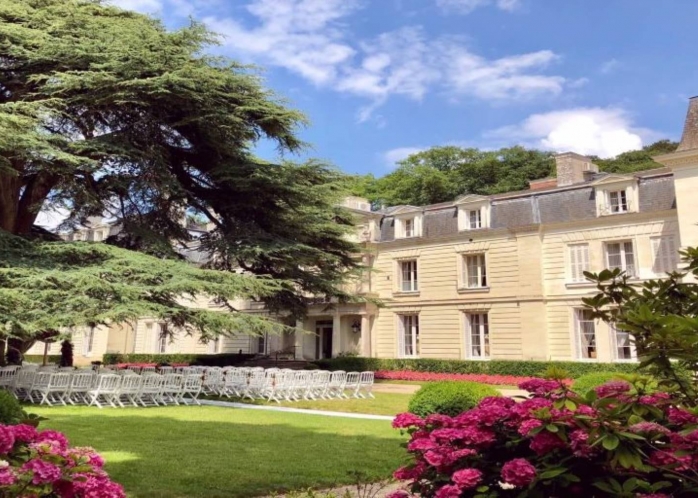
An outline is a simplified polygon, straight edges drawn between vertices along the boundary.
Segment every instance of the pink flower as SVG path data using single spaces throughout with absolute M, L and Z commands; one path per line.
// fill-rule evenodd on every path
M 408 480 L 417 479 L 422 473 L 423 469 L 416 466 L 408 466 L 406 467 L 402 467 L 397 470 L 393 473 L 393 477 L 398 480 Z
M 6 454 L 10 452 L 14 446 L 15 442 L 15 437 L 13 428 L 10 426 L 0 425 L 0 454 Z
M 536 419 L 529 419 L 522 422 L 518 430 L 519 434 L 523 436 L 526 436 L 534 429 L 542 426 L 544 424 L 540 420 Z
M 637 434 L 648 433 L 669 434 L 671 431 L 661 425 L 657 423 L 651 422 L 640 422 L 629 427 L 630 432 L 637 433 Z
M 424 455 L 424 459 L 431 465 L 435 467 L 441 467 L 445 465 L 449 465 L 451 463 L 445 454 L 439 451 L 435 450 L 429 450 Z
M 535 480 L 537 474 L 534 466 L 529 463 L 526 459 L 519 458 L 510 461 L 504 464 L 501 471 L 501 475 L 503 482 L 519 487 L 523 487 L 527 486 Z
M 535 411 L 547 408 L 552 408 L 552 403 L 550 400 L 543 398 L 531 398 L 523 401 L 512 407 L 510 410 L 513 414 L 521 418 L 530 418 Z
M 596 393 L 599 398 L 614 397 L 626 393 L 631 390 L 632 386 L 628 382 L 622 381 L 610 381 L 594 389 Z
M 698 417 L 689 412 L 685 410 L 673 407 L 668 408 L 668 418 L 671 423 L 678 425 L 689 425 L 698 423 Z
M 409 443 L 407 449 L 410 451 L 425 451 L 433 449 L 438 446 L 433 440 L 427 439 L 419 438 L 421 439 L 414 440 Z
M 478 408 L 482 408 L 487 407 L 494 406 L 502 408 L 510 408 L 517 403 L 512 399 L 507 397 L 502 397 L 490 396 L 482 399 L 478 405 Z
M 565 445 L 561 438 L 554 434 L 546 431 L 542 431 L 534 436 L 530 444 L 530 448 L 539 455 L 544 455 L 559 448 L 563 448 Z
M 36 442 L 48 442 L 57 443 L 57 446 L 62 450 L 66 450 L 68 447 L 68 440 L 64 435 L 59 432 L 51 430 L 45 430 L 38 433 L 36 440 Z
M 0 486 L 9 486 L 13 485 L 16 481 L 16 477 L 13 471 L 9 468 L 0 468 Z
M 476 469 L 470 468 L 459 470 L 453 473 L 452 477 L 452 481 L 462 489 L 468 489 L 473 488 L 481 482 L 482 478 L 482 472 Z
M 667 393 L 659 392 L 649 395 L 644 395 L 639 398 L 639 403 L 647 405 L 653 405 L 660 404 L 661 402 L 669 400 L 672 397 Z
M 435 413 L 437 414 L 430 414 L 424 419 L 425 425 L 438 426 L 442 426 L 446 427 L 450 426 L 454 419 L 446 415 L 442 414 Z
M 560 389 L 563 385 L 558 381 L 535 378 L 520 383 L 518 386 L 521 389 L 539 396 L 543 396 L 552 392 Z
M 34 442 L 37 437 L 38 433 L 35 427 L 28 425 L 24 424 L 20 424 L 12 427 L 16 441 L 27 443 Z
M 89 447 L 76 447 L 69 450 L 68 453 L 71 456 L 76 459 L 83 459 L 91 466 L 96 469 L 101 469 L 105 463 L 103 459 L 93 448 Z
M 649 464 L 656 467 L 668 467 L 678 471 L 688 470 L 690 467 L 692 459 L 690 455 L 678 456 L 668 452 L 659 450 L 651 454 L 649 460 Z
M 434 498 L 459 498 L 461 494 L 461 490 L 458 486 L 454 485 L 446 485 L 437 490 Z
M 587 416 L 590 417 L 594 417 L 597 415 L 597 411 L 591 407 L 587 405 L 579 405 L 576 410 L 575 413 L 577 415 Z
M 484 426 L 491 427 L 497 423 L 505 420 L 509 417 L 510 411 L 508 407 L 491 404 L 481 406 L 469 412 L 469 413 L 474 419 L 478 423 Z
M 61 470 L 57 465 L 38 459 L 34 459 L 27 462 L 22 466 L 22 470 L 28 472 L 32 472 L 32 483 L 36 485 L 48 484 L 53 483 L 61 479 Z
M 407 492 L 400 490 L 388 494 L 386 498 L 409 498 L 410 495 Z
M 76 494 L 82 498 L 125 498 L 126 495 L 122 487 L 118 484 L 111 481 L 107 478 L 103 476 L 95 476 L 89 475 L 82 481 L 74 481 L 74 487 Z
M 588 441 L 589 434 L 580 428 L 570 433 L 569 437 L 572 450 L 574 455 L 579 457 L 588 458 L 597 451 L 597 448 L 589 446 Z
M 467 448 L 457 450 L 452 453 L 452 457 L 456 460 L 463 458 L 464 458 L 478 454 L 475 450 Z
M 411 413 L 403 413 L 398 415 L 393 419 L 392 426 L 394 428 L 399 428 L 422 427 L 424 423 L 421 417 L 418 416 Z

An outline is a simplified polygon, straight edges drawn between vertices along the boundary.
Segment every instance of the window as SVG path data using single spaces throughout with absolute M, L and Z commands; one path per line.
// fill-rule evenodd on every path
M 401 291 L 406 292 L 413 292 L 418 291 L 418 285 L 417 262 L 416 260 L 400 261 L 401 273 Z
M 209 352 L 212 354 L 217 354 L 221 352 L 222 347 L 222 343 L 223 337 L 219 335 L 214 339 L 209 341 Z
M 467 321 L 466 326 L 466 357 L 473 359 L 484 359 L 490 357 L 488 314 L 466 314 Z
M 585 282 L 584 272 L 590 270 L 589 259 L 589 248 L 587 244 L 569 245 L 570 265 L 570 280 L 573 282 Z
M 167 350 L 168 334 L 168 327 L 167 323 L 160 323 L 159 326 L 158 338 L 157 347 L 157 352 L 160 354 L 165 354 Z
M 85 333 L 83 345 L 83 356 L 91 356 L 93 348 L 94 335 L 95 331 L 95 326 L 90 326 Z
M 482 228 L 482 218 L 481 209 L 471 210 L 468 213 L 469 229 L 477 229 Z
M 267 342 L 267 334 L 265 334 L 259 337 L 258 336 L 257 345 L 257 354 L 266 354 Z
M 575 355 L 577 359 L 595 359 L 597 356 L 595 327 L 595 323 L 591 314 L 591 311 L 578 309 L 575 313 L 574 329 L 575 335 Z
M 636 277 L 637 275 L 634 257 L 633 244 L 631 241 L 623 241 L 625 242 L 606 243 L 607 263 L 608 267 L 612 269 L 619 268 L 626 272 L 629 277 Z
M 414 226 L 414 219 L 407 219 L 403 221 L 404 231 L 404 237 L 413 237 L 415 233 Z
M 616 329 L 615 326 L 611 325 L 610 329 L 614 358 L 617 360 L 633 360 L 637 358 L 635 347 L 631 340 L 630 334 L 628 332 Z
M 464 285 L 468 288 L 482 288 L 487 287 L 487 281 L 485 255 L 483 254 L 479 254 L 475 255 L 466 255 L 464 258 Z
M 653 273 L 662 275 L 676 270 L 678 263 L 678 251 L 674 237 L 669 236 L 667 237 L 662 237 L 652 238 L 651 242 L 653 253 Z
M 403 358 L 418 357 L 419 353 L 419 315 L 398 315 L 398 322 L 399 327 L 398 336 L 398 347 L 399 357 Z
M 626 190 L 621 190 L 617 191 L 613 191 L 609 192 L 609 207 L 611 213 L 623 213 L 628 212 L 628 205 L 627 194 Z

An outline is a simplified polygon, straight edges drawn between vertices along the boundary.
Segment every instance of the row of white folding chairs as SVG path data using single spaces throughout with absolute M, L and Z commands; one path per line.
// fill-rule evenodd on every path
M 198 375 L 169 374 L 163 375 L 151 373 L 140 375 L 131 372 L 123 374 L 86 372 L 64 373 L 41 372 L 29 370 L 20 370 L 13 384 L 10 388 L 17 398 L 33 403 L 52 405 L 58 403 L 64 405 L 81 403 L 101 407 L 105 405 L 126 407 L 125 402 L 137 406 L 177 404 L 200 404 L 198 400 L 202 387 L 202 377 Z

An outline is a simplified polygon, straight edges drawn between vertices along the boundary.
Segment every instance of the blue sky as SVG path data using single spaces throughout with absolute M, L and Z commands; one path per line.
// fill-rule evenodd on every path
M 698 44 L 698 1 L 602 0 L 111 0 L 114 4 L 160 16 L 169 27 L 181 26 L 192 15 L 223 36 L 220 51 L 233 58 L 263 66 L 265 83 L 308 116 L 312 123 L 300 135 L 314 147 L 302 156 L 326 159 L 349 173 L 385 174 L 407 153 L 437 145 L 451 144 L 491 148 L 519 144 L 558 151 L 571 151 L 608 157 L 663 138 L 679 139 L 688 97 L 698 93 L 698 67 L 695 63 L 695 48 Z M 274 150 L 262 145 L 259 154 L 274 159 Z

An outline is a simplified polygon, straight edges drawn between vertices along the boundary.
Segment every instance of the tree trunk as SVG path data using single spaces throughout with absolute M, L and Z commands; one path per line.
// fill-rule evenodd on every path
M 51 343 L 45 342 L 44 345 L 44 349 L 42 362 L 42 366 L 47 366 L 48 362 L 48 358 L 49 344 Z

